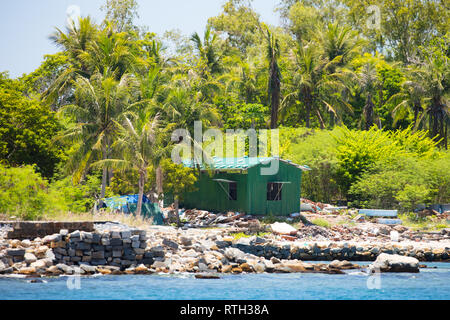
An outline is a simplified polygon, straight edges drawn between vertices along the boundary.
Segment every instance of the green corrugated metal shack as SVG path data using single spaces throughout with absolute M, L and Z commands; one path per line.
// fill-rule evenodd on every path
M 203 164 L 198 164 L 191 160 L 183 161 L 183 166 L 200 169 L 200 174 L 196 186 L 196 191 L 184 194 L 180 205 L 187 209 L 198 209 L 219 212 L 235 211 L 255 215 L 272 215 L 285 216 L 300 211 L 301 177 L 304 170 L 311 170 L 306 166 L 300 166 L 289 161 L 273 157 L 215 158 L 208 168 Z M 273 161 L 278 161 L 279 169 L 277 173 L 272 175 L 263 175 L 261 169 L 276 165 Z

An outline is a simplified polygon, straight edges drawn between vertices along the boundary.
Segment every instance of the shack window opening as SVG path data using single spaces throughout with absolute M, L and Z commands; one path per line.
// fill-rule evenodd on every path
M 267 188 L 267 200 L 270 201 L 281 201 L 282 199 L 282 192 L 281 192 L 283 185 L 282 183 L 268 183 Z
M 235 182 L 231 182 L 233 183 L 229 183 L 229 200 L 236 201 L 237 199 L 237 183 Z

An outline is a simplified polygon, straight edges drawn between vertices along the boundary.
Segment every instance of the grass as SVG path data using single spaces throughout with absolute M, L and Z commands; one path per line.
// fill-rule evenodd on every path
M 232 233 L 229 235 L 234 237 L 234 240 L 238 240 L 242 238 L 249 238 L 253 236 L 263 237 L 270 234 L 271 233 L 266 232 L 260 233 L 260 232 L 255 234 L 249 235 L 246 234 L 241 232 L 242 233 Z
M 353 227 L 357 225 L 355 221 L 350 221 L 352 220 L 346 221 L 347 220 L 342 220 L 338 222 L 337 223 L 337 224 L 342 226 Z
M 403 223 L 403 226 L 408 227 L 416 231 L 424 230 L 433 231 L 438 231 L 445 228 L 450 228 L 450 224 L 448 220 L 438 219 L 434 216 L 424 217 L 422 218 L 418 217 L 413 213 L 406 213 L 404 214 L 399 214 L 399 219 L 401 219 Z
M 274 214 L 270 214 L 265 216 L 261 219 L 260 218 L 260 222 L 264 224 L 272 224 L 276 222 L 283 222 L 290 223 L 287 220 L 288 217 L 276 216 L 272 215 Z
M 141 228 L 147 226 L 152 225 L 152 219 L 146 219 L 142 217 L 137 217 L 133 215 L 127 215 L 120 213 L 115 213 L 107 211 L 100 211 L 96 214 L 90 213 L 77 213 L 65 212 L 53 213 L 47 216 L 44 216 L 42 220 L 51 221 L 63 221 L 67 222 L 88 221 L 114 221 L 134 227 Z
M 320 226 L 326 228 L 331 228 L 332 226 L 330 222 L 324 219 L 320 218 L 315 218 L 317 219 L 314 219 L 310 222 L 313 223 L 315 225 Z

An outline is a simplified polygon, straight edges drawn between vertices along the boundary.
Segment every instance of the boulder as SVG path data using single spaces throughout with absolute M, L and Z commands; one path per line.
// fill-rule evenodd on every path
M 63 273 L 62 272 L 57 266 L 49 266 L 51 267 L 47 268 L 47 273 L 55 275 L 59 275 Z
M 145 265 L 141 264 L 135 268 L 135 273 L 140 274 L 144 274 L 149 272 L 149 270 Z
M 31 242 L 30 240 L 26 239 L 22 241 L 21 244 L 22 247 L 26 248 L 30 247 L 32 243 Z
M 72 269 L 70 266 L 63 264 L 57 264 L 56 267 L 60 270 L 66 274 L 69 274 L 70 275 L 74 273 L 73 267 Z
M 24 256 L 25 261 L 28 265 L 29 264 L 36 262 L 37 260 L 36 256 L 32 253 L 28 252 L 26 252 Z
M 358 269 L 361 267 L 357 265 L 345 260 L 344 261 L 334 260 L 329 264 L 329 268 L 343 270 L 354 269 Z
M 202 273 L 200 274 L 196 274 L 195 277 L 197 279 L 220 279 L 220 278 L 217 274 L 209 273 Z
M 165 238 L 162 243 L 166 246 L 176 250 L 177 248 L 178 250 L 179 245 L 175 242 L 169 239 Z
M 415 258 L 411 257 L 404 256 L 398 255 L 394 255 L 382 253 L 377 258 L 375 262 L 370 265 L 369 269 L 373 272 L 379 270 L 382 272 L 404 272 L 419 273 L 419 260 Z
M 192 244 L 192 238 L 184 236 L 181 236 L 180 239 L 181 244 L 185 246 L 191 246 Z
M 242 251 L 236 248 L 227 248 L 224 254 L 227 259 L 233 261 L 241 260 L 245 260 L 245 253 Z
M 35 274 L 36 272 L 36 268 L 32 267 L 22 267 L 24 268 L 20 268 L 18 272 L 20 274 L 28 275 Z
M 297 229 L 286 223 L 281 223 L 277 222 L 275 223 L 270 225 L 270 227 L 273 233 L 277 234 L 286 235 L 296 235 L 297 231 Z
M 11 250 L 7 250 L 7 255 L 11 256 L 12 257 L 23 257 L 25 254 L 25 250 L 23 249 L 9 249 Z
M 38 269 L 43 269 L 47 267 L 46 261 L 43 258 L 42 260 L 38 260 L 32 263 L 31 264 L 30 266 L 35 268 Z

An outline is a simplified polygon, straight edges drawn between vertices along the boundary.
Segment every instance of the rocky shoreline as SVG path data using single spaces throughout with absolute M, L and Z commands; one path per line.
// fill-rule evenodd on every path
M 261 273 L 267 272 L 280 273 L 315 273 L 342 274 L 345 270 L 362 268 L 350 261 L 374 261 L 381 256 L 393 256 L 413 259 L 419 261 L 450 262 L 450 242 L 446 239 L 439 241 L 424 241 L 420 242 L 408 240 L 393 242 L 382 239 L 375 241 L 335 241 L 331 240 L 313 241 L 306 241 L 302 239 L 288 240 L 284 237 L 271 234 L 237 238 L 232 236 L 234 230 L 229 228 L 207 229 L 179 229 L 172 227 L 163 227 L 149 226 L 144 230 L 134 229 L 123 225 L 111 224 L 97 225 L 94 232 L 76 231 L 70 233 L 63 229 L 59 233 L 31 240 L 21 240 L 0 238 L 0 275 L 18 274 L 33 277 L 40 277 L 66 275 L 120 274 L 193 273 L 198 278 L 213 278 L 220 274 Z M 389 268 L 382 268 L 381 272 L 388 272 Z M 314 263 L 304 261 L 322 261 Z

